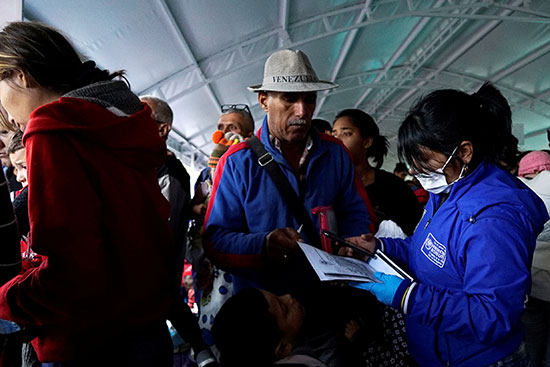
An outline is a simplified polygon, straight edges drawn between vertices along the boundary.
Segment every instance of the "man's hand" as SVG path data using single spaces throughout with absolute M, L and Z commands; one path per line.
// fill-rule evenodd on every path
M 193 213 L 199 217 L 204 217 L 206 214 L 207 209 L 207 205 L 204 203 L 200 203 L 202 204 L 193 205 L 192 208 Z
M 374 253 L 376 249 L 376 238 L 370 233 L 366 234 L 363 234 L 359 236 L 347 237 L 346 240 L 358 246 L 359 247 L 363 248 L 372 253 Z M 356 252 L 351 248 L 346 246 L 341 246 L 338 252 L 339 255 L 364 259 L 365 256 L 360 254 Z
M 266 249 L 269 260 L 277 264 L 286 264 L 301 251 L 296 241 L 303 241 L 299 233 L 293 228 L 279 228 L 269 233 L 266 238 Z

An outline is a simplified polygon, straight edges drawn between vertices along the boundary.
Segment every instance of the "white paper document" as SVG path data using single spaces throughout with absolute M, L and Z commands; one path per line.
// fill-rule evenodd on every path
M 305 254 L 316 273 L 321 281 L 336 280 L 353 280 L 361 282 L 371 282 L 375 280 L 374 271 L 368 263 L 355 258 L 339 256 L 330 254 L 322 250 L 301 242 L 297 242 Z
M 347 280 L 363 282 L 378 282 L 374 275 L 375 272 L 381 272 L 398 276 L 402 279 L 406 277 L 411 279 L 405 272 L 397 270 L 388 261 L 389 260 L 384 254 L 378 254 L 368 260 L 368 262 L 353 258 L 335 255 L 326 252 L 322 250 L 301 242 L 297 242 L 306 256 L 311 265 L 321 281 L 338 280 Z

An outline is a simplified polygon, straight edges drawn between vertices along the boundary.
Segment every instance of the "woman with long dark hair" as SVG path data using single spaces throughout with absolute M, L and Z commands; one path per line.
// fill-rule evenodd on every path
M 34 334 L 33 344 L 40 361 L 74 365 L 115 365 L 170 366 L 172 358 L 171 340 L 165 322 L 167 312 L 171 306 L 170 281 L 172 241 L 168 224 L 169 208 L 158 187 L 156 168 L 162 164 L 166 155 L 165 144 L 160 138 L 149 108 L 144 106 L 123 80 L 114 80 L 123 73 L 98 69 L 93 61 L 82 61 L 67 39 L 53 28 L 30 22 L 13 22 L 0 31 L 0 101 L 22 132 L 28 166 L 30 238 L 33 251 L 45 257 L 39 266 L 26 270 L 0 288 L 0 318 L 16 322 Z
M 388 142 L 386 137 L 380 134 L 378 126 L 370 115 L 358 109 L 347 109 L 338 113 L 333 124 L 333 135 L 342 141 L 351 153 L 355 167 L 364 185 L 379 222 L 390 220 L 396 223 L 406 235 L 411 235 L 421 217 L 422 209 L 413 192 L 405 182 L 391 173 L 381 169 L 384 159 L 388 152 Z M 369 160 L 373 161 L 376 165 L 372 166 Z
M 517 161 L 517 139 L 511 134 L 511 112 L 507 101 L 497 89 L 487 83 L 472 95 L 456 90 L 439 90 L 428 95 L 413 107 L 399 129 L 399 154 L 412 167 L 411 171 L 431 194 L 425 213 L 413 236 L 404 240 L 383 238 L 376 244 L 392 258 L 408 270 L 414 281 L 410 282 L 388 274 L 376 273 L 383 283 L 363 283 L 355 286 L 371 291 L 381 301 L 405 312 L 409 349 L 416 361 L 423 366 L 528 366 L 523 339 L 524 333 L 521 321 L 525 298 L 530 288 L 530 267 L 537 237 L 548 218 L 544 204 L 536 195 L 508 171 Z M 371 240 L 368 247 L 372 250 L 376 245 Z

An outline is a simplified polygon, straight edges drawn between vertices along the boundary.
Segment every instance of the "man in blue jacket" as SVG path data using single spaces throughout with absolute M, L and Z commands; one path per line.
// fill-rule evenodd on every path
M 315 226 L 319 230 L 319 220 L 310 210 L 321 207 L 330 207 L 336 215 L 339 235 L 359 241 L 361 235 L 369 232 L 368 198 L 356 175 L 348 152 L 339 141 L 327 135 L 318 133 L 310 126 L 316 103 L 316 91 L 336 88 L 334 83 L 319 80 L 306 55 L 302 51 L 282 50 L 271 55 L 265 63 L 263 84 L 248 88 L 258 94 L 258 101 L 267 114 L 257 136 L 278 164 L 304 206 Z M 266 170 L 258 163 L 258 159 L 246 141 L 230 148 L 220 161 L 217 168 L 211 197 L 205 221 L 205 251 L 214 264 L 235 274 L 234 292 L 245 287 L 254 286 L 280 294 L 286 293 L 315 280 L 296 242 L 301 237 L 306 243 L 314 241 L 298 231 L 301 225 L 290 209 L 286 198 L 282 197 Z

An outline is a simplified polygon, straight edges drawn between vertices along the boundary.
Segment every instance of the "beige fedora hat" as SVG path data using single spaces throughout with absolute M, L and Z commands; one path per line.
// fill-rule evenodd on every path
M 274 53 L 266 60 L 264 71 L 264 76 L 262 84 L 254 85 L 247 88 L 254 92 L 266 91 L 287 92 L 300 92 L 321 91 L 338 87 L 338 85 L 329 81 L 319 80 L 306 54 L 299 50 L 282 50 Z

